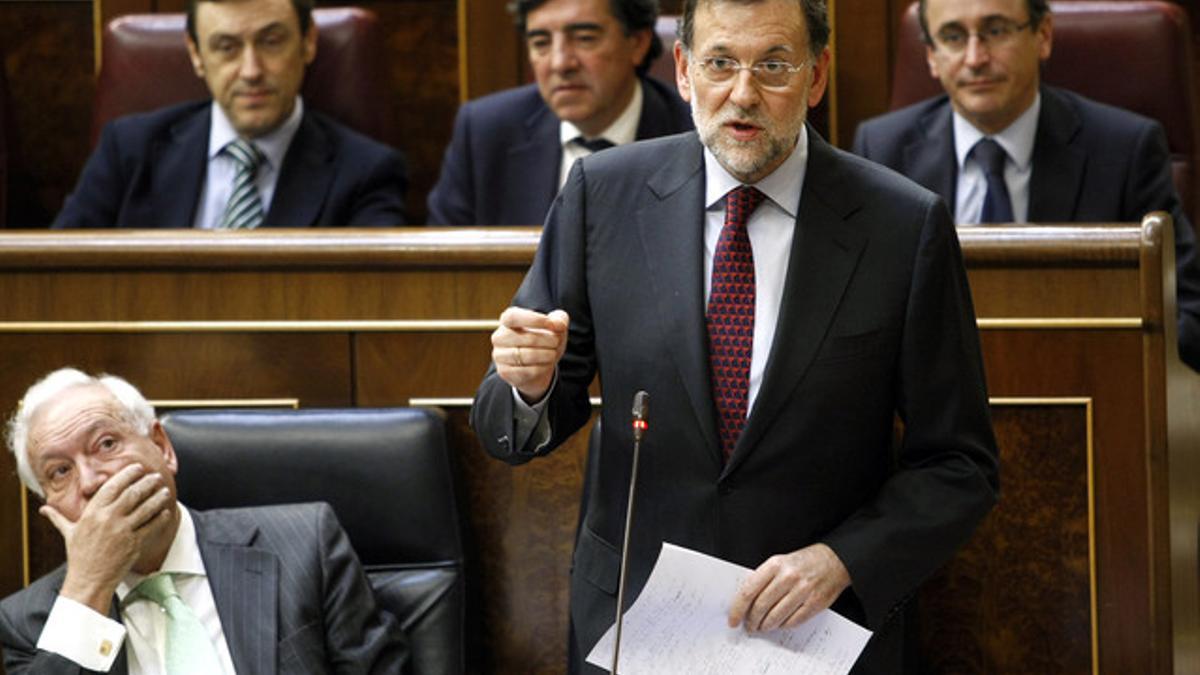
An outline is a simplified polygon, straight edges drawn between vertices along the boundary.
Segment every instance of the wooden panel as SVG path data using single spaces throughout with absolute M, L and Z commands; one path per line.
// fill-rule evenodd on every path
M 930 580 L 919 598 L 919 624 L 924 659 L 919 672 L 963 675 L 991 673 L 1083 673 L 1094 672 L 1092 521 L 1090 401 L 1018 401 L 992 407 L 1003 472 L 1001 500 L 968 544 L 952 562 Z
M 9 207 L 8 227 L 43 227 L 49 222 L 72 187 L 87 155 L 91 100 L 94 92 L 92 8 L 90 3 L 52 0 L 0 2 L 0 41 L 5 57 L 3 65 L 10 90 L 11 111 L 13 115 L 8 197 Z
M 951 628 L 936 630 L 934 672 L 1077 672 L 1148 673 L 1193 672 L 1199 652 L 1196 577 L 1199 468 L 1197 464 L 1199 377 L 1181 371 L 1173 346 L 1172 246 L 1161 222 L 1145 226 L 972 228 L 960 232 L 982 330 L 985 363 L 992 396 L 1091 400 L 1093 441 L 1094 568 L 1081 562 L 1077 416 L 1058 407 L 997 409 L 1003 457 L 1001 506 L 959 562 L 931 584 L 926 623 L 949 622 Z M 303 404 L 403 405 L 413 398 L 469 398 L 489 360 L 488 335 L 525 271 L 538 238 L 533 229 L 442 230 L 421 228 L 388 231 L 205 233 L 0 233 L 0 373 L 0 408 L 7 411 L 34 376 L 68 361 L 125 374 L 157 398 L 185 398 L 214 391 L 253 396 L 298 396 Z M 466 481 L 464 510 L 470 523 L 473 655 L 484 673 L 560 672 L 565 650 L 567 577 L 585 455 L 583 435 L 552 457 L 514 468 L 485 457 L 467 427 L 465 407 L 449 407 L 452 446 Z M 0 595 L 19 588 L 21 517 L 10 456 L 0 460 Z M 54 535 L 38 525 L 31 534 L 38 571 L 61 557 Z M 1079 641 L 1095 607 L 1096 640 Z M 1081 595 L 1080 578 L 1095 584 L 1096 602 Z

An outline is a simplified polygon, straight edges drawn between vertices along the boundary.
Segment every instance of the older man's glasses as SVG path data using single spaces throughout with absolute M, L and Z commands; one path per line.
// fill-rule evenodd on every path
M 967 47 L 973 33 L 980 43 L 989 47 L 1000 47 L 1011 43 L 1020 32 L 1032 26 L 1032 20 L 1021 23 L 1005 18 L 994 18 L 988 20 L 976 31 L 971 31 L 958 24 L 953 24 L 945 26 L 934 35 L 934 42 L 941 48 L 952 54 L 961 54 Z
M 792 83 L 794 74 L 800 71 L 808 65 L 807 61 L 800 64 L 792 64 L 786 61 L 775 59 L 760 61 L 750 65 L 745 65 L 732 58 L 716 56 L 703 59 L 698 62 L 700 70 L 706 80 L 718 85 L 731 83 L 743 69 L 750 72 L 754 81 L 762 87 L 780 89 L 788 87 Z

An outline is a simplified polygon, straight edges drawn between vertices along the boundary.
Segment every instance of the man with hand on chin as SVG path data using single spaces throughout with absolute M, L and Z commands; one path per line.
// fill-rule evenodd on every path
M 111 376 L 94 377 L 70 368 L 54 371 L 29 389 L 9 425 L 8 439 L 23 484 L 46 501 L 39 511 L 62 533 L 68 562 L 0 603 L 0 641 L 7 673 L 202 673 L 206 675 L 290 672 L 400 673 L 408 659 L 408 647 L 395 619 L 379 610 L 360 564 L 329 505 L 318 503 L 193 512 L 176 501 L 174 477 L 179 467 L 170 441 L 144 397 L 127 381 Z

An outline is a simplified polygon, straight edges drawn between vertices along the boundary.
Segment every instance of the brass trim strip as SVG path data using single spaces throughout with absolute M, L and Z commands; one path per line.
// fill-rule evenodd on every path
M 174 410 L 184 409 L 209 408 L 282 408 L 300 409 L 300 398 L 247 398 L 245 399 L 161 399 L 148 402 L 157 410 L 163 408 Z
M 27 321 L 0 322 L 0 333 L 185 333 L 265 332 L 491 332 L 499 325 L 497 319 L 445 319 L 441 320 L 194 320 L 168 321 Z M 980 330 L 1014 330 L 1037 329 L 1066 330 L 1107 330 L 1140 329 L 1144 327 L 1143 319 L 1135 317 L 1110 317 L 1048 318 L 1036 317 L 989 318 L 977 318 L 977 325 Z
M 1068 330 L 1080 329 L 1087 330 L 1142 329 L 1144 325 L 1143 319 L 1136 317 L 1120 317 L 1104 318 L 1083 317 L 1079 318 L 977 318 L 977 325 L 980 330 L 1016 330 L 1035 329 Z
M 469 408 L 473 403 L 473 397 L 418 397 L 408 399 L 408 405 L 412 407 L 431 407 L 454 408 Z M 601 397 L 589 397 L 591 407 L 596 408 L 601 406 Z
M 184 333 L 266 332 L 478 332 L 494 330 L 499 324 L 497 319 L 477 319 L 451 320 L 345 320 L 320 321 L 297 320 L 264 321 L 260 320 L 244 321 L 235 320 L 225 321 L 57 321 L 35 322 L 0 322 L 0 333 Z
M 1097 584 L 1095 496 L 1094 435 L 1094 410 L 1092 397 L 989 397 L 989 404 L 997 406 L 1081 406 L 1085 407 L 1088 510 L 1089 578 L 1091 641 L 1092 671 L 1093 675 L 1099 675 L 1098 589 Z

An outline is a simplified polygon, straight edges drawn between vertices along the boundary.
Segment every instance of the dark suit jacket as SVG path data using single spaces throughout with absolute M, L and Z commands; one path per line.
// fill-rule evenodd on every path
M 464 104 L 457 113 L 452 140 L 445 153 L 440 178 L 428 197 L 429 223 L 447 225 L 536 225 L 542 223 L 557 191 L 562 150 L 560 140 L 560 121 L 542 99 L 535 83 L 490 95 Z M 636 138 L 642 140 L 692 129 L 691 113 L 677 93 L 653 78 L 642 78 L 643 105 Z
M 105 126 L 98 145 L 86 165 L 75 188 L 51 227 L 57 228 L 108 227 L 147 228 L 192 228 L 206 173 L 211 101 L 182 103 L 145 114 L 129 115 Z M 403 224 L 403 197 L 407 182 L 403 159 L 396 151 L 347 128 L 308 107 L 286 153 L 269 210 L 264 219 L 264 227 L 393 226 Z
M 234 667 L 240 673 L 400 673 L 408 659 L 408 647 L 394 617 L 378 610 L 365 576 L 343 530 L 327 503 L 305 504 L 191 512 L 196 526 L 196 535 Z M 36 650 L 37 641 L 65 575 L 65 565 L 0 602 L 0 642 L 3 646 L 5 667 L 9 675 L 24 673 L 90 673 L 58 655 Z M 126 657 L 119 655 L 111 672 L 127 673 Z M 112 617 L 119 620 L 115 596 Z
M 998 467 L 973 309 L 954 228 L 941 199 L 887 170 L 832 148 L 810 129 L 809 158 L 778 324 L 762 387 L 730 462 L 723 465 L 717 436 L 704 321 L 704 176 L 702 147 L 694 132 L 605 151 L 577 163 L 548 217 L 535 260 L 513 303 L 543 311 L 563 307 L 571 316 L 569 341 L 547 409 L 553 449 L 589 419 L 588 385 L 598 371 L 603 388 L 601 455 L 591 458 L 589 500 L 575 549 L 571 586 L 571 614 L 578 650 L 585 655 L 613 620 L 630 462 L 630 401 L 638 388 L 651 394 L 649 430 L 643 443 L 630 556 L 630 597 L 637 596 L 665 540 L 748 566 L 817 542 L 826 542 L 847 566 L 854 583 L 834 607 L 877 633 L 855 672 L 899 673 L 902 635 L 899 609 L 912 592 L 965 541 L 996 500 Z M 512 393 L 492 369 L 479 388 L 471 420 L 487 452 L 510 463 L 528 462 L 534 454 L 514 440 Z M 896 412 L 905 422 L 903 444 L 893 451 L 893 423 Z
M 1124 110 L 1092 101 L 1069 91 L 1043 86 L 1041 107 L 1035 139 L 1027 221 L 1044 223 L 1140 221 L 1147 213 L 1157 210 L 1169 211 L 1174 220 L 1180 358 L 1191 367 L 1200 371 L 1200 263 L 1196 258 L 1195 235 L 1172 182 L 1168 148 L 1164 132 L 1157 122 Z M 950 204 L 955 204 L 957 176 L 951 105 L 947 96 L 942 95 L 864 122 L 856 131 L 853 152 L 889 167 L 943 196 Z

